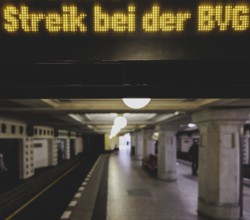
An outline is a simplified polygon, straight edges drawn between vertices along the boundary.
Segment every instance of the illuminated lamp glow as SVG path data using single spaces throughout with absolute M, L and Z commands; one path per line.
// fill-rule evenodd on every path
M 113 125 L 111 131 L 110 136 L 113 137 L 117 135 L 120 131 L 121 130 L 120 127 L 116 126 L 118 125 Z
M 114 125 L 117 126 L 122 129 L 122 128 L 126 127 L 127 123 L 127 119 L 126 118 L 122 116 L 119 116 L 115 118 L 114 121 Z
M 80 115 L 76 114 L 68 114 L 70 117 L 79 122 L 82 122 L 82 117 Z
M 152 136 L 153 141 L 154 140 L 158 140 L 159 136 L 159 133 L 158 132 L 154 132 Z
M 197 124 L 190 123 L 189 122 L 188 127 L 192 128 L 197 126 L 195 125 Z
M 152 100 L 149 98 L 124 98 L 122 99 L 125 104 L 126 105 L 130 108 L 135 109 L 139 109 L 144 107 Z
M 177 111 L 173 113 L 175 114 L 173 115 L 179 115 L 179 112 Z

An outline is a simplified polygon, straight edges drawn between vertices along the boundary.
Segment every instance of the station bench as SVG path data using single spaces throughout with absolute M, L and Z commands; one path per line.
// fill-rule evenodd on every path
M 148 158 L 144 158 L 142 162 L 143 167 L 144 167 L 156 174 L 157 172 L 158 165 L 157 164 L 157 155 L 149 154 L 149 157 Z

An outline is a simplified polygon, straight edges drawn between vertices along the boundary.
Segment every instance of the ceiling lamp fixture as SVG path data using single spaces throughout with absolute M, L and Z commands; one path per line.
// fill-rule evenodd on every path
M 196 127 L 196 124 L 193 123 L 189 123 L 188 126 L 189 128 L 193 128 Z
M 114 121 L 114 125 L 115 125 L 122 129 L 123 128 L 125 128 L 127 124 L 127 119 L 126 118 L 122 116 L 119 116 L 115 118 Z
M 111 138 L 115 136 L 120 132 L 121 128 L 116 125 L 113 125 L 110 133 L 110 139 L 113 139 Z
M 122 99 L 126 106 L 128 106 L 130 108 L 135 109 L 139 109 L 144 107 L 152 100 L 149 98 L 124 98 Z
M 121 129 L 126 127 L 127 123 L 127 119 L 123 116 L 118 116 L 114 119 L 114 123 L 111 130 L 109 138 L 111 139 L 117 135 L 120 131 Z

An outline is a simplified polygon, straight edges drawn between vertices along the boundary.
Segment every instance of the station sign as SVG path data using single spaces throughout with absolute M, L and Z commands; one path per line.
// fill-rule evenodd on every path
M 250 2 L 246 0 L 140 0 L 39 0 L 1 0 L 0 5 L 0 57 L 2 61 L 7 60 L 74 60 L 151 60 L 212 58 L 249 58 L 250 43 Z
M 43 34 L 52 36 L 71 35 L 79 35 L 85 37 L 96 36 L 145 37 L 151 36 L 158 37 L 177 37 L 198 35 L 221 34 L 242 34 L 249 33 L 250 25 L 250 4 L 246 1 L 219 1 L 215 0 L 211 1 L 185 0 L 162 0 L 112 1 L 101 1 L 69 0 L 65 1 L 57 0 L 46 1 L 42 0 L 38 1 L 30 0 L 5 0 L 1 2 L 1 34 L 13 35 L 17 34 L 38 36 Z

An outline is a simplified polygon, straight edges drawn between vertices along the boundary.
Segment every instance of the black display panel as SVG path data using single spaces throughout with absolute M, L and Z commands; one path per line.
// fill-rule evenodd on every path
M 32 0 L 22 1 L 5 0 L 0 3 L 1 9 L 0 17 L 1 61 L 32 61 L 37 62 L 65 60 L 89 61 L 122 60 L 158 60 L 221 59 L 249 59 L 250 15 L 250 5 L 248 1 L 239 1 L 171 0 L 165 1 L 161 0 L 111 1 L 88 1 L 72 0 L 62 1 L 58 0 L 44 1 L 36 1 Z

